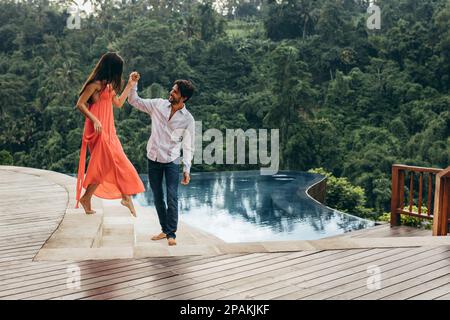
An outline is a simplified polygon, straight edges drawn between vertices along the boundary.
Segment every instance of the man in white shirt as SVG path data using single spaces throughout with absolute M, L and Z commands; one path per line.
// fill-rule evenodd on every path
M 151 188 L 154 196 L 155 204 L 162 230 L 160 234 L 153 236 L 151 240 L 159 240 L 167 238 L 169 246 L 176 245 L 176 233 L 178 221 L 178 193 L 180 149 L 183 149 L 182 163 L 183 167 L 183 175 L 182 184 L 187 185 L 190 180 L 190 169 L 194 150 L 195 120 L 184 104 L 193 96 L 194 88 L 189 80 L 179 80 L 175 81 L 168 99 L 142 99 L 137 94 L 137 83 L 140 77 L 136 71 L 129 75 L 131 88 L 128 98 L 129 104 L 141 111 L 148 113 L 151 117 L 152 121 L 151 135 L 147 144 L 148 176 Z M 165 176 L 167 196 L 167 207 L 164 201 L 163 182 Z

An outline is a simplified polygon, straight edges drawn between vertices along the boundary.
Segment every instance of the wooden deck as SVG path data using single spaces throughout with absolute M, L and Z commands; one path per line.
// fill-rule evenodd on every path
M 228 299 L 232 300 L 277 299 L 450 299 L 450 246 L 434 246 L 403 248 L 384 248 L 237 254 L 226 254 L 215 256 L 200 256 L 69 262 L 32 262 L 33 257 L 56 229 L 64 214 L 68 201 L 68 192 L 59 181 L 65 180 L 64 175 L 54 173 L 34 174 L 21 169 L 13 170 L 0 166 L 0 299 Z M 429 236 L 428 231 L 402 227 L 391 229 L 387 226 L 380 226 L 373 230 L 345 235 L 346 237 L 415 236 Z M 80 288 L 68 289 L 67 281 L 72 267 L 78 267 L 80 272 Z M 380 271 L 380 289 L 371 288 L 367 283 L 374 266 Z

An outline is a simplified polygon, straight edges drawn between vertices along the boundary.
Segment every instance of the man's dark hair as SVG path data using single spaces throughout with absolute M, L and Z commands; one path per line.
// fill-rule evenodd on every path
M 194 92 L 195 88 L 192 83 L 188 80 L 177 80 L 173 83 L 177 85 L 179 90 L 182 97 L 186 98 L 187 99 L 183 102 L 187 102 L 192 96 Z

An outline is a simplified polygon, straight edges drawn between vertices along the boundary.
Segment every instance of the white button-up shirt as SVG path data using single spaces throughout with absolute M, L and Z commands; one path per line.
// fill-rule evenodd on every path
M 164 163 L 168 163 L 177 160 L 180 156 L 180 149 L 183 148 L 183 156 L 182 160 L 183 166 L 183 172 L 190 172 L 192 158 L 194 153 L 195 121 L 190 112 L 184 107 L 173 114 L 169 121 L 171 110 L 171 103 L 166 99 L 142 99 L 137 94 L 137 85 L 134 85 L 130 91 L 128 98 L 128 102 L 133 106 L 139 110 L 148 113 L 151 117 L 152 121 L 151 134 L 147 144 L 147 156 L 150 160 Z

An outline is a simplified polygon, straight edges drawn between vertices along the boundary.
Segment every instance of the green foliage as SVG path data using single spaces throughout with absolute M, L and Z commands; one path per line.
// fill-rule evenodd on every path
M 1 150 L 0 153 L 0 165 L 13 165 L 14 161 L 12 156 L 9 152 L 5 150 Z
M 402 225 L 414 227 L 419 228 L 423 228 L 428 230 L 432 229 L 432 220 L 419 218 L 419 217 L 410 216 L 402 214 L 400 218 L 401 222 L 400 222 Z M 378 221 L 390 222 L 391 213 L 384 213 L 378 217 Z M 427 214 L 428 210 L 425 206 L 422 206 L 422 214 L 425 215 Z M 418 207 L 414 205 L 412 211 L 414 212 L 418 212 Z M 404 210 L 409 210 L 409 205 L 408 207 L 404 207 Z
M 364 189 L 358 186 L 355 186 L 350 183 L 347 178 L 337 178 L 331 173 L 322 168 L 314 168 L 316 169 L 311 169 L 307 172 L 320 174 L 326 177 L 326 191 L 325 204 L 330 207 L 338 210 L 365 218 L 375 219 L 376 217 L 371 211 L 371 210 L 365 207 L 366 201 Z

